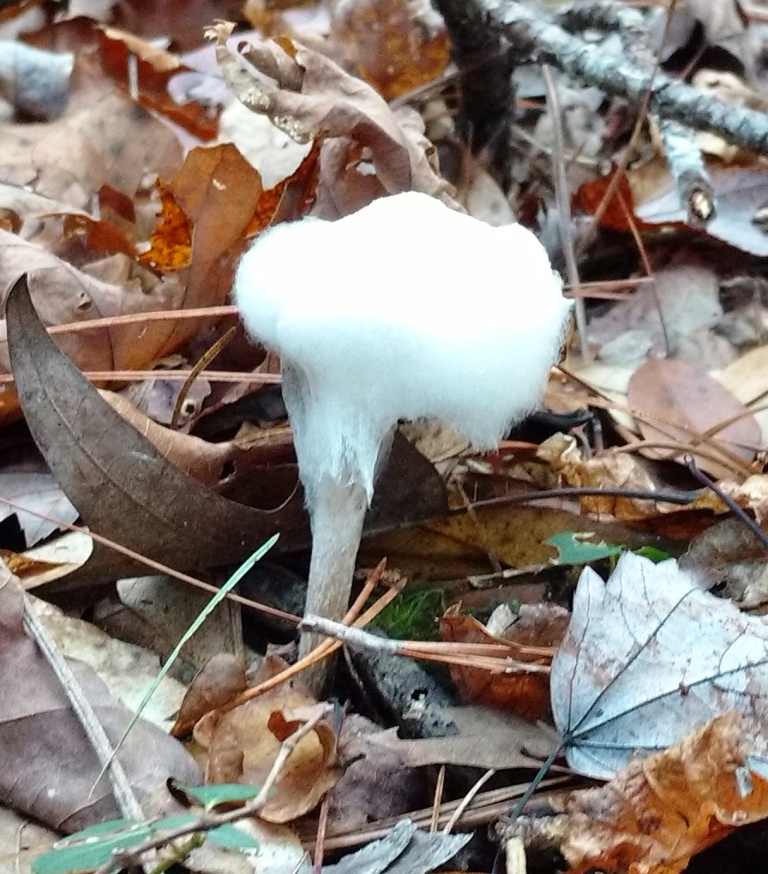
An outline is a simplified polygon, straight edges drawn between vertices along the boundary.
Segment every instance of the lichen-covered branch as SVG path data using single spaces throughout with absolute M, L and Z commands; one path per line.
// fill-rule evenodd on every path
M 690 226 L 701 226 L 714 217 L 716 211 L 714 190 L 708 176 L 703 158 L 691 130 L 672 118 L 663 118 L 652 112 L 651 116 L 660 131 L 665 159 L 676 185 L 682 206 L 686 209 Z M 619 33 L 625 54 L 655 79 L 659 72 L 656 54 L 649 44 L 647 19 L 638 9 L 606 0 L 595 0 L 573 5 L 557 18 L 567 31 L 594 28 L 606 33 Z
M 674 120 L 691 128 L 710 131 L 741 147 L 768 157 L 768 115 L 742 107 L 727 104 L 688 85 L 658 72 L 653 75 L 632 58 L 610 56 L 570 34 L 549 19 L 514 0 L 474 0 L 486 16 L 491 28 L 500 30 L 516 49 L 556 67 L 572 77 L 599 88 L 609 94 L 621 97 L 638 104 L 648 96 L 650 111 L 662 118 Z

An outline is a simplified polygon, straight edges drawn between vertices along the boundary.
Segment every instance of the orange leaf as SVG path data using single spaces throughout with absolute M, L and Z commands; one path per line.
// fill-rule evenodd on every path
M 566 803 L 569 819 L 561 851 L 571 866 L 569 874 L 578 874 L 594 868 L 638 874 L 676 874 L 686 868 L 692 856 L 717 842 L 739 826 L 768 817 L 768 781 L 744 768 L 749 744 L 749 724 L 736 713 L 729 713 L 714 720 L 678 745 L 641 761 L 632 761 L 603 787 L 574 792 Z
M 168 187 L 159 180 L 156 184 L 161 198 L 162 209 L 160 221 L 150 238 L 151 248 L 140 256 L 139 260 L 150 268 L 164 272 L 180 271 L 190 265 L 191 258 L 192 236 L 192 223 L 181 208 Z

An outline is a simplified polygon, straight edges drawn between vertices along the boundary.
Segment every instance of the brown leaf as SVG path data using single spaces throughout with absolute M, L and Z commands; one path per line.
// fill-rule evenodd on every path
M 183 299 L 183 290 L 173 277 L 159 282 L 153 277 L 153 287 L 146 289 L 142 287 L 147 271 L 122 256 L 115 256 L 125 268 L 122 278 L 124 284 L 102 281 L 79 270 L 41 248 L 0 229 L 0 285 L 8 289 L 23 273 L 29 274 L 29 288 L 43 321 L 49 325 L 80 322 L 88 318 L 159 309 L 176 309 Z M 168 327 L 161 322 L 118 327 L 65 336 L 59 340 L 60 346 L 85 370 L 130 369 L 147 365 L 161 351 L 168 336 Z M 14 391 L 0 393 L 0 419 L 11 417 L 18 409 Z M 6 371 L 10 370 L 4 342 L 0 344 L 0 363 Z
M 569 616 L 568 612 L 554 605 L 522 605 L 517 621 L 508 626 L 501 634 L 492 634 L 474 617 L 450 611 L 441 619 L 440 630 L 444 640 L 471 643 L 487 643 L 492 644 L 508 643 L 520 645 L 510 647 L 509 656 L 517 661 L 541 665 L 548 665 L 565 632 Z M 463 698 L 470 702 L 507 710 L 532 722 L 550 715 L 549 677 L 545 674 L 507 668 L 499 673 L 467 666 L 450 665 L 451 676 Z M 549 658 L 525 652 L 525 647 L 552 647 Z
M 281 547 L 288 548 L 301 537 L 304 521 L 301 505 L 295 499 L 276 512 L 257 510 L 224 499 L 168 463 L 152 444 L 111 408 L 55 345 L 38 320 L 22 277 L 10 292 L 6 308 L 10 353 L 19 394 L 28 425 L 51 470 L 90 528 L 144 555 L 174 567 L 190 569 L 223 564 L 243 558 L 275 532 L 281 532 Z
M 247 242 L 247 234 L 263 210 L 263 189 L 260 176 L 232 144 L 224 144 L 210 148 L 196 148 L 190 151 L 181 167 L 166 187 L 167 192 L 172 198 L 173 204 L 170 208 L 175 216 L 173 224 L 167 228 L 168 234 L 160 234 L 159 241 L 165 251 L 175 258 L 179 231 L 183 232 L 184 221 L 175 210 L 179 208 L 191 228 L 191 250 L 189 254 L 189 268 L 183 274 L 185 282 L 183 306 L 194 308 L 225 303 L 229 295 L 237 262 Z M 201 330 L 201 322 L 181 320 L 177 323 L 166 323 L 167 338 L 156 357 L 161 357 L 175 351 L 187 340 Z
M 183 737 L 191 732 L 197 723 L 205 714 L 222 707 L 247 687 L 247 680 L 241 660 L 227 652 L 210 658 L 193 679 L 187 690 L 171 733 L 174 737 Z
M 345 51 L 356 64 L 362 78 L 375 87 L 385 100 L 390 101 L 436 79 L 444 73 L 450 61 L 450 42 L 442 19 L 430 5 L 423 0 L 417 3 L 398 0 L 355 0 L 334 8 L 333 32 L 335 37 L 343 42 Z
M 750 739 L 738 714 L 732 713 L 717 718 L 676 746 L 641 761 L 631 762 L 605 786 L 571 793 L 566 803 L 569 819 L 561 851 L 570 865 L 569 874 L 581 874 L 589 870 L 625 871 L 631 874 L 676 874 L 686 868 L 692 856 L 720 840 L 736 828 L 768 817 L 768 780 L 748 768 L 747 755 Z
M 263 785 L 283 741 L 312 716 L 314 709 L 319 706 L 302 682 L 294 679 L 257 698 L 217 716 L 215 720 L 206 719 L 195 731 L 195 739 L 207 749 L 206 781 L 210 783 L 239 782 L 257 786 Z M 312 809 L 341 776 L 336 766 L 336 735 L 327 721 L 323 719 L 313 731 L 301 740 L 291 754 L 261 815 L 269 822 L 288 822 Z M 282 670 L 286 664 L 275 657 L 268 657 L 252 681 L 254 685 Z
M 23 627 L 23 594 L 20 584 L 0 561 L 0 745 L 3 750 L 3 766 L 0 770 L 0 801 L 62 831 L 70 831 L 120 816 L 107 778 L 103 776 L 92 793 L 93 785 L 102 768 L 54 673 Z M 119 757 L 141 801 L 145 802 L 160 790 L 169 776 L 194 783 L 199 781 L 199 770 L 182 746 L 151 725 L 140 719 L 124 743 Z M 72 663 L 73 670 L 112 742 L 117 744 L 132 715 L 109 694 L 105 686 L 90 669 L 79 663 Z M 152 804 L 146 810 L 151 815 Z
M 629 407 L 644 415 L 637 422 L 646 440 L 664 444 L 662 448 L 650 447 L 641 450 L 648 456 L 658 458 L 678 457 L 686 453 L 694 455 L 699 466 L 716 478 L 728 476 L 739 470 L 739 459 L 751 461 L 761 440 L 761 430 L 754 416 L 711 376 L 691 363 L 675 359 L 650 359 L 635 372 L 629 382 L 628 395 Z M 710 438 L 702 441 L 702 434 L 718 429 Z
M 236 465 L 246 454 L 246 450 L 242 450 L 233 442 L 212 443 L 158 424 L 140 411 L 122 395 L 107 391 L 101 391 L 100 396 L 128 422 L 154 445 L 166 460 L 180 470 L 207 486 L 214 487 L 220 485 L 224 477 L 225 466 L 229 464 Z
M 208 30 L 208 36 L 216 41 L 217 57 L 226 80 L 238 98 L 252 110 L 268 115 L 275 124 L 299 142 L 330 138 L 324 150 L 329 149 L 331 165 L 340 168 L 339 153 L 344 155 L 345 176 L 326 177 L 322 168 L 327 156 L 321 158 L 321 178 L 331 178 L 334 185 L 318 193 L 318 201 L 328 201 L 323 210 L 315 209 L 327 219 L 348 213 L 363 205 L 352 190 L 371 177 L 365 166 L 371 162 L 375 170 L 375 185 L 379 194 L 418 190 L 446 199 L 450 186 L 437 175 L 422 142 L 418 142 L 408 134 L 384 100 L 368 85 L 345 72 L 332 61 L 320 54 L 288 40 L 252 43 L 240 48 L 240 54 L 264 76 L 256 77 L 244 68 L 240 59 L 230 53 L 226 43 L 232 26 L 222 23 Z

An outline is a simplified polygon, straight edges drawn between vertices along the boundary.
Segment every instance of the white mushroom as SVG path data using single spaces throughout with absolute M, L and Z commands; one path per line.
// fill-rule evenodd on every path
M 371 499 L 378 465 L 388 452 L 394 430 L 401 419 L 435 418 L 451 425 L 478 449 L 494 449 L 506 431 L 538 405 L 549 369 L 558 354 L 570 308 L 543 247 L 529 230 L 518 224 L 496 228 L 453 210 L 428 195 L 412 192 L 379 199 L 354 214 L 333 222 L 309 218 L 276 226 L 262 234 L 242 258 L 235 280 L 235 299 L 248 332 L 282 357 L 283 395 L 292 425 L 301 479 L 305 489 L 313 539 L 306 612 L 338 620 L 348 605 L 364 516 Z

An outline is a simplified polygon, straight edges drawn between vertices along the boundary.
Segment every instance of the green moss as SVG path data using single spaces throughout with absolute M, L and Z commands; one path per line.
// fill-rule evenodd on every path
M 402 640 L 439 640 L 439 621 L 445 611 L 445 595 L 442 589 L 433 588 L 406 591 L 401 594 L 375 619 L 373 624 L 385 631 L 391 638 Z

